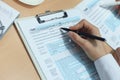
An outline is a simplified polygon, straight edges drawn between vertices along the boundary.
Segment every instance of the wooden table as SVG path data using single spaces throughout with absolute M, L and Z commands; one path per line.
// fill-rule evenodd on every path
M 27 52 L 24 46 L 14 25 L 11 26 L 11 27 L 5 35 L 1 41 L 0 39 L 0 80 L 40 80 L 40 78 L 37 73 Z M 14 8 L 20 12 L 20 17 L 23 17 L 35 15 L 36 13 L 40 13 L 45 11 L 47 10 L 51 10 L 55 11 L 53 10 L 67 9 L 71 8 L 78 4 L 81 1 L 79 0 L 45 0 L 45 2 L 44 2 L 38 6 L 30 6 L 23 4 L 19 2 L 17 1 L 19 0 L 3 0 L 7 3 Z M 111 49 L 107 47 L 110 51 Z

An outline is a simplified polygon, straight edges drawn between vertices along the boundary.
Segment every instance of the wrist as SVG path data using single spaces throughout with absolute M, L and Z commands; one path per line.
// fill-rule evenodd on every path
M 95 57 L 93 61 L 99 60 L 101 58 L 105 56 L 111 54 L 109 53 L 104 53 L 106 54 L 102 54 Z
M 104 50 L 95 49 L 94 51 L 85 51 L 88 57 L 93 61 L 94 61 L 106 55 L 107 54 L 109 54 Z

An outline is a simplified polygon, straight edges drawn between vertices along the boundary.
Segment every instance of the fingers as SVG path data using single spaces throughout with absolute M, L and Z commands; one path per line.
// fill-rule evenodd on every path
M 74 42 L 78 44 L 78 45 L 82 47 L 83 45 L 84 47 L 84 43 L 88 42 L 83 38 L 82 38 L 77 34 L 73 32 L 70 31 L 68 34 Z
M 93 26 L 93 25 L 89 23 L 89 22 L 84 19 L 80 21 L 77 25 L 70 27 L 70 29 L 77 30 L 81 28 L 83 28 L 83 26 L 86 27 Z
M 98 28 L 93 25 L 87 21 L 83 19 L 83 20 L 78 23 L 77 25 L 70 27 L 70 29 L 74 30 L 78 30 L 83 28 L 90 31 L 87 31 L 92 34 L 99 34 L 99 32 Z

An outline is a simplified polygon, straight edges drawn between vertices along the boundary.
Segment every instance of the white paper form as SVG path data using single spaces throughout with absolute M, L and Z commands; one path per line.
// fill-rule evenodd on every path
M 2 23 L 2 27 L 3 26 L 5 27 L 1 29 L 1 25 L 0 27 L 0 38 L 4 37 L 3 36 L 11 25 L 16 18 L 19 14 L 20 13 L 5 3 L 1 0 L 0 1 L 0 22 Z
M 108 44 L 114 49 L 117 49 L 115 48 L 120 47 L 120 16 L 116 14 L 116 12 L 114 8 L 113 7 L 105 8 L 101 7 L 100 5 L 104 3 L 106 3 L 109 1 L 107 0 L 85 0 L 74 8 L 76 8 L 76 9 L 80 10 L 83 14 L 85 19 L 86 19 L 92 23 L 92 24 L 96 25 L 99 29 L 102 35 L 102 36 L 106 38 Z M 111 2 L 115 0 L 110 0 Z
M 40 24 L 35 20 L 37 19 L 28 19 L 24 20 L 24 19 L 18 21 L 19 27 L 20 25 L 19 30 L 21 30 L 24 38 L 26 42 L 25 44 L 29 45 L 26 47 L 32 50 L 30 54 L 32 53 L 34 55 L 35 63 L 36 61 L 39 65 L 38 70 L 42 70 L 43 74 L 44 74 L 46 79 L 44 80 L 100 80 L 95 68 L 95 67 L 92 61 L 89 60 L 82 49 L 72 42 L 66 33 L 61 32 L 60 29 L 62 27 L 67 27 L 67 28 L 76 24 L 82 19 L 79 12 L 74 10 L 68 10 L 67 13 L 68 13 L 68 17 L 63 19 L 54 20 Z M 77 13 L 75 14 L 72 13 Z M 34 23 L 34 27 L 33 25 Z M 40 68 L 42 69 L 39 69 Z

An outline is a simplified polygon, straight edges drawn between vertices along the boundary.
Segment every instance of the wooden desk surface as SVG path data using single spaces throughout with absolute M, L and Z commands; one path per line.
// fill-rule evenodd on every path
M 16 30 L 15 27 L 16 26 L 11 26 L 11 27 L 5 35 L 1 41 L 0 39 L 0 80 L 40 80 L 40 79 L 30 59 L 27 52 L 26 51 Z M 20 12 L 20 17 L 22 17 L 34 15 L 37 13 L 43 12 L 47 10 L 55 10 L 66 9 L 74 7 L 76 4 L 80 2 L 80 0 L 44 0 L 46 1 L 41 4 L 41 5 L 33 7 L 34 6 L 28 6 L 23 4 L 19 2 L 17 1 L 19 0 L 2 0 L 4 1 L 14 8 Z
M 26 50 L 25 49 L 15 27 L 15 26 L 12 25 L 11 27 L 5 35 L 1 41 L 0 39 L 0 80 L 40 80 L 40 79 L 32 63 Z M 79 0 L 45 0 L 45 2 L 44 2 L 38 6 L 32 7 L 34 6 L 28 6 L 23 4 L 19 2 L 17 1 L 19 0 L 3 0 L 7 3 L 14 8 L 20 12 L 20 17 L 31 16 L 36 14 L 37 13 L 43 12 L 47 10 L 55 10 L 66 9 L 71 8 L 78 4 L 81 1 Z M 110 49 L 109 47 L 108 49 Z

